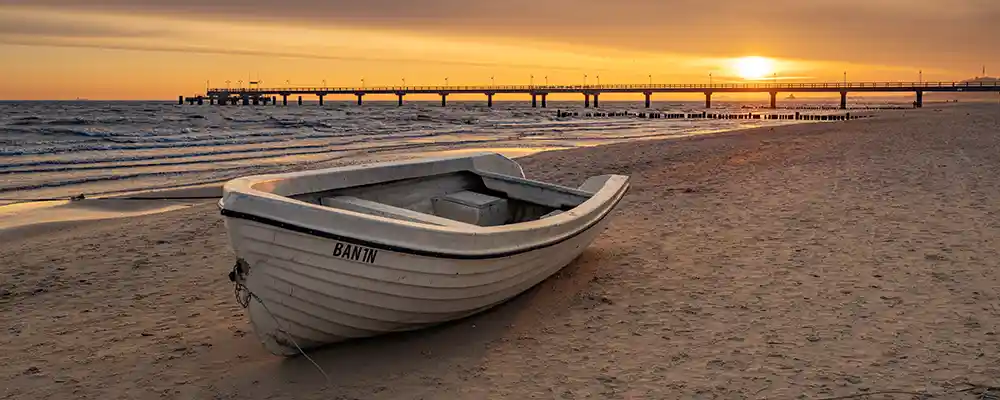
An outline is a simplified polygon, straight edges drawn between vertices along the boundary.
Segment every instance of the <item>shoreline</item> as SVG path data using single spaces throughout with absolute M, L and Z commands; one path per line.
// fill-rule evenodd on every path
M 41 231 L 49 231 L 44 227 L 56 223 L 68 223 L 125 218 L 171 211 L 209 202 L 187 199 L 191 197 L 221 196 L 222 187 L 225 182 L 213 182 L 161 189 L 126 191 L 108 195 L 100 195 L 80 201 L 51 200 L 43 201 L 28 201 L 0 204 L 0 238 L 34 232 L 33 226 L 38 224 Z M 811 123 L 835 123 L 844 121 L 797 121 L 775 126 L 731 129 L 710 129 L 695 131 L 675 137 L 641 137 L 630 140 L 609 143 L 581 144 L 571 147 L 541 147 L 537 146 L 519 147 L 460 147 L 404 153 L 382 155 L 374 153 L 368 158 L 351 159 L 350 162 L 373 162 L 388 159 L 404 159 L 422 157 L 432 157 L 481 151 L 494 151 L 514 159 L 525 157 L 540 153 L 585 148 L 596 148 L 621 143 L 632 143 L 646 141 L 669 141 L 700 136 L 747 132 L 754 130 Z M 120 207 L 108 202 L 120 197 L 138 198 L 147 197 L 177 197 L 177 200 L 157 200 L 161 205 L 146 205 L 143 211 L 136 211 L 124 201 L 117 202 Z M 105 204 L 98 207 L 97 203 Z

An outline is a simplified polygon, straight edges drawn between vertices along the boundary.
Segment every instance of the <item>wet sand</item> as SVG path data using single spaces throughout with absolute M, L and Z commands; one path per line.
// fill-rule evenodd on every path
M 981 391 L 956 392 L 969 383 L 1000 387 L 1000 200 L 1000 105 L 934 106 L 857 121 L 777 127 L 667 141 L 650 141 L 541 153 L 519 159 L 529 177 L 576 185 L 592 174 L 615 173 L 632 175 L 632 188 L 602 237 L 562 272 L 512 301 L 480 315 L 432 329 L 340 344 L 310 353 L 332 379 L 328 383 L 305 358 L 286 359 L 267 354 L 251 332 L 226 276 L 234 260 L 214 203 L 132 218 L 79 222 L 9 237 L 0 248 L 0 380 L 0 398 L 180 399 L 695 398 L 819 398 L 887 390 L 939 393 L 954 391 L 944 398 L 981 398 Z
M 78 200 L 38 201 L 0 204 L 0 241 L 33 236 L 87 221 L 134 217 L 182 209 L 196 205 L 216 201 L 222 192 L 222 184 L 208 184 L 175 189 L 152 191 Z M 213 201 L 199 198 L 215 198 Z

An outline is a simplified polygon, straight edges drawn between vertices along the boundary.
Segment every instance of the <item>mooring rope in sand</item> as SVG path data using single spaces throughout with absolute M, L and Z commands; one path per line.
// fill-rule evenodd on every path
M 240 263 L 246 263 L 241 259 L 234 265 L 233 270 L 230 274 L 230 278 L 235 284 L 234 291 L 236 295 L 237 301 L 242 307 L 249 308 L 250 298 L 254 299 L 262 306 L 265 311 L 274 321 L 277 327 L 277 331 L 285 335 L 303 357 L 304 357 L 323 375 L 328 387 L 332 383 L 331 379 L 321 366 L 306 353 L 295 340 L 282 326 L 280 322 L 277 318 L 269 309 L 264 301 L 240 282 L 239 278 L 244 273 Z
M 301 348 L 290 334 L 282 328 L 280 323 L 260 297 L 246 289 L 249 296 L 257 300 L 266 312 L 275 322 L 277 326 L 277 330 L 285 335 L 296 348 L 302 356 L 312 363 L 312 364 L 324 377 L 328 386 L 332 383 L 328 375 L 318 363 L 314 360 Z

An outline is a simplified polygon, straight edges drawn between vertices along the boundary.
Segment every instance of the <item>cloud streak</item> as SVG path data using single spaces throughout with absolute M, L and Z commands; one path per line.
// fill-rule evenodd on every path
M 20 13 L 14 13 L 4 14 L 0 8 L 0 36 L 53 37 L 92 38 L 150 37 L 164 36 L 168 31 L 157 29 L 125 27 L 103 24 L 82 19 L 73 19 L 62 17 L 40 17 L 36 15 Z
M 345 61 L 356 61 L 390 63 L 412 62 L 430 64 L 482 67 L 495 67 L 502 64 L 492 62 L 481 62 L 454 60 L 429 60 L 421 58 L 388 57 L 343 56 L 289 52 L 243 49 L 224 49 L 200 46 L 170 45 L 152 45 L 117 43 L 92 43 L 67 40 L 55 40 L 44 38 L 7 38 L 0 36 L 0 45 L 57 47 L 70 48 L 87 48 L 92 49 L 161 52 L 168 52 L 192 54 L 278 57 L 280 58 Z M 566 66 L 509 62 L 504 62 L 502 66 L 512 68 L 523 68 L 542 69 L 556 71 L 581 71 L 585 69 Z

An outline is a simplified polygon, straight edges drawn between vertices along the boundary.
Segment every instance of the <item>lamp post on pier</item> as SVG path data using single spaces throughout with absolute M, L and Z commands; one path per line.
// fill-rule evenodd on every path
M 445 85 L 446 87 L 449 86 L 449 78 L 447 77 L 444 78 L 445 82 Z
M 492 86 L 496 86 L 495 81 L 495 76 L 491 76 L 491 84 Z

